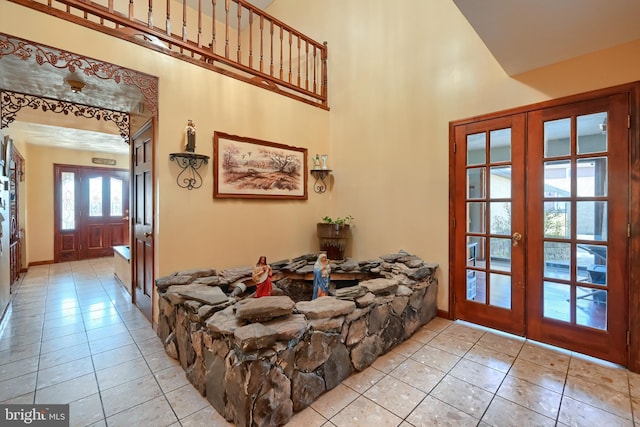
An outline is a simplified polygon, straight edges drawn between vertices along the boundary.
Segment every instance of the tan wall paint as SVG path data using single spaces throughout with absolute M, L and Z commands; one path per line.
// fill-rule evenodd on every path
M 30 10 L 8 2 L 1 2 L 0 7 L 0 26 L 6 33 L 159 76 L 159 115 L 156 130 L 155 172 L 156 186 L 156 277 L 181 269 L 201 267 L 225 267 L 254 264 L 259 255 L 264 254 L 271 260 L 287 258 L 316 249 L 315 224 L 328 210 L 332 194 L 317 195 L 310 189 L 308 201 L 254 200 L 226 200 L 213 198 L 213 163 L 201 169 L 205 183 L 200 189 L 189 191 L 178 187 L 175 180 L 179 172 L 177 165 L 169 160 L 170 153 L 182 150 L 184 130 L 188 118 L 193 120 L 198 128 L 196 153 L 213 156 L 213 130 L 306 148 L 313 154 L 328 151 L 328 111 L 307 105 L 239 81 L 105 35 Z M 30 22 L 27 27 L 18 22 Z
M 54 147 L 32 145 L 27 143 L 26 150 L 19 149 L 25 158 L 25 186 L 27 190 L 26 194 L 21 195 L 25 200 L 26 221 L 23 225 L 25 230 L 26 258 L 27 265 L 32 263 L 52 261 L 54 257 L 54 223 L 53 219 L 54 207 L 54 164 L 65 164 L 101 167 L 91 162 L 91 157 L 100 157 L 116 159 L 116 168 L 128 168 L 129 162 L 128 155 L 116 155 L 108 153 L 62 149 Z M 19 145 L 24 148 L 24 140 Z
M 33 12 L 7 2 L 0 3 L 0 27 L 8 33 L 160 76 L 160 110 L 156 159 L 157 205 L 156 275 L 180 269 L 202 266 L 226 267 L 252 263 L 264 252 L 272 261 L 315 249 L 313 226 L 322 215 L 355 215 L 354 241 L 349 254 L 360 260 L 403 248 L 440 265 L 438 307 L 448 311 L 448 125 L 450 121 L 640 79 L 640 43 L 632 43 L 511 78 L 499 66 L 452 1 L 329 0 L 322 2 L 276 0 L 267 12 L 315 39 L 329 42 L 329 113 L 143 49 L 76 26 Z M 188 117 L 194 120 L 198 128 L 197 153 L 212 155 L 211 134 L 216 130 L 309 148 L 309 154 L 328 152 L 330 166 L 334 171 L 334 187 L 320 197 L 311 191 L 308 202 L 279 202 L 212 199 L 212 164 L 203 170 L 205 182 L 201 189 L 189 191 L 176 188 L 177 167 L 168 161 L 168 153 L 181 150 L 181 137 Z
M 405 249 L 440 265 L 438 309 L 448 310 L 449 142 L 448 122 L 640 79 L 640 41 L 579 58 L 511 78 L 504 72 L 452 1 L 397 0 L 330 0 L 322 2 L 301 2 L 297 0 L 276 0 L 267 12 L 316 38 L 328 41 L 330 120 L 330 150 L 336 182 L 333 194 L 337 214 L 351 214 L 355 216 L 353 255 L 360 260 L 398 249 Z

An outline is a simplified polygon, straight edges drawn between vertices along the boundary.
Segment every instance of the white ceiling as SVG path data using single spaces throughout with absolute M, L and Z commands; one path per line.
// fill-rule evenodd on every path
M 640 0 L 453 0 L 495 58 L 509 75 L 514 75 L 635 40 L 640 39 Z
M 609 47 L 640 39 L 640 0 L 453 0 L 497 60 L 509 75 L 514 75 Z M 7 90 L 132 113 L 134 121 L 142 99 L 137 89 L 107 80 L 80 78 L 87 84 L 80 94 L 72 94 L 65 80 L 76 77 L 54 67 L 36 65 L 9 55 L 0 57 L 0 89 Z M 112 123 L 100 125 L 93 119 L 75 119 L 57 114 L 23 110 L 18 113 L 15 123 L 1 131 L 34 144 L 54 145 L 105 152 L 128 152 L 128 147 L 120 136 L 117 127 Z M 251 2 L 265 10 L 273 0 L 255 0 Z

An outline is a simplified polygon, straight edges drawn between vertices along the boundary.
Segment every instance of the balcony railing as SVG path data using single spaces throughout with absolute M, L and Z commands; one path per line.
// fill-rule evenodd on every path
M 65 0 L 9 0 L 15 3 L 118 37 L 242 80 L 322 108 L 328 108 L 327 97 L 327 45 L 315 41 L 273 17 L 244 0 L 101 0 L 97 1 Z M 173 33 L 175 28 L 179 28 L 179 34 Z

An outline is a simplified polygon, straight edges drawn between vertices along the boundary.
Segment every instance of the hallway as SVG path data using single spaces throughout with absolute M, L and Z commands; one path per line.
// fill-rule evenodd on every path
M 330 426 L 503 426 L 632 426 L 640 404 L 640 375 L 590 358 L 470 325 L 437 318 L 421 329 L 407 341 L 380 358 L 369 368 L 348 378 L 293 418 L 288 425 L 309 427 Z M 167 356 L 149 323 L 134 305 L 128 302 L 130 297 L 113 276 L 113 258 L 31 267 L 19 287 L 5 319 L 0 326 L 0 403 L 70 403 L 71 426 L 230 426 L 188 382 L 180 365 Z

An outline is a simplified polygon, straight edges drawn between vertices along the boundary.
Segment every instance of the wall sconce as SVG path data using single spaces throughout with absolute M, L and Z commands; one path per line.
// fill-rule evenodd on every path
M 329 175 L 331 171 L 327 166 L 327 161 L 328 157 L 325 153 L 320 157 L 317 153 L 313 159 L 314 163 L 314 168 L 310 170 L 311 175 L 315 178 L 314 189 L 315 192 L 321 194 L 325 192 L 327 188 L 326 180 Z M 320 160 L 322 160 L 322 165 L 320 164 Z

